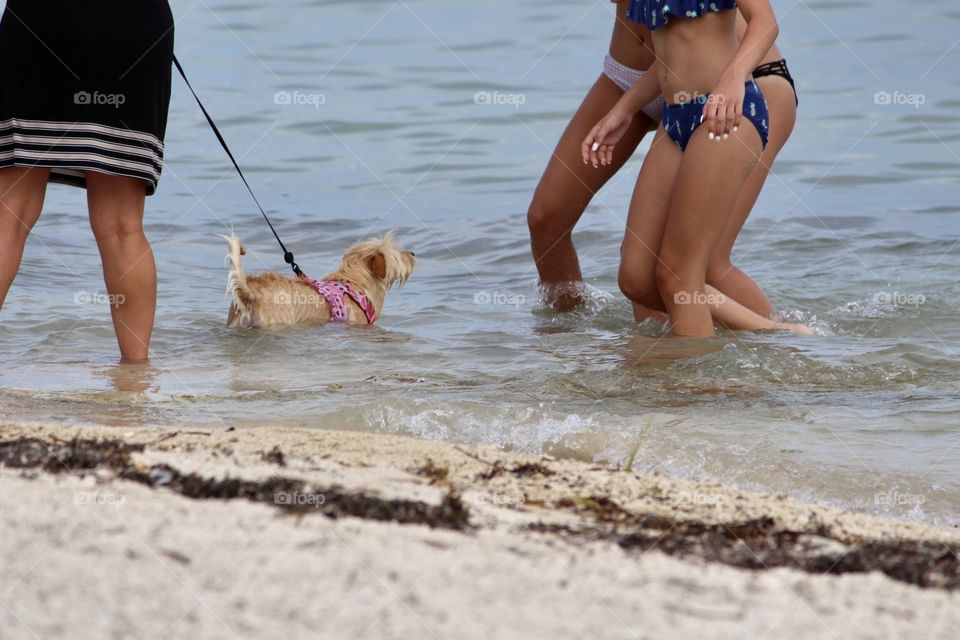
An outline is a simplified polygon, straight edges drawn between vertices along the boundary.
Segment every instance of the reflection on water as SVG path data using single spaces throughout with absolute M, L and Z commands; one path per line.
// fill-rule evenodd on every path
M 627 350 L 630 358 L 640 367 L 656 367 L 712 353 L 723 349 L 725 343 L 722 338 L 708 339 L 695 339 L 673 338 L 666 336 L 651 337 L 643 334 L 638 334 L 629 341 Z
M 123 363 L 113 366 L 104 367 L 93 371 L 94 376 L 103 378 L 109 381 L 109 387 L 118 393 L 133 394 L 141 394 L 154 387 L 160 373 L 160 369 L 149 363 Z
M 601 65 L 611 20 L 609 4 L 567 0 L 457 6 L 424 2 L 260 3 L 174 1 L 179 55 L 301 265 L 314 276 L 329 271 L 349 243 L 394 227 L 421 263 L 407 286 L 389 295 L 382 321 L 367 331 L 338 326 L 270 332 L 226 330 L 224 244 L 216 235 L 234 229 L 248 247 L 247 270 L 285 269 L 272 239 L 183 87 L 176 82 L 161 192 L 148 201 L 147 223 L 161 274 L 153 361 L 144 367 L 116 366 L 116 346 L 106 306 L 76 303 L 102 288 L 98 255 L 86 229 L 83 194 L 54 186 L 0 321 L 0 403 L 6 416 L 29 420 L 221 427 L 266 424 L 405 433 L 427 438 L 482 443 L 621 464 L 637 448 L 636 469 L 714 479 L 898 516 L 953 521 L 960 508 L 958 343 L 960 304 L 957 207 L 960 170 L 959 81 L 951 58 L 960 16 L 946 0 L 908 7 L 871 0 L 854 4 L 773 4 L 780 13 L 783 47 L 799 85 L 799 124 L 743 234 L 734 258 L 768 290 L 786 320 L 813 323 L 821 336 L 726 334 L 707 341 L 663 339 L 657 322 L 636 325 L 617 289 L 616 272 L 624 215 L 641 154 L 597 197 L 574 236 L 588 283 L 586 305 L 560 315 L 540 306 L 523 213 L 553 144 Z M 476 104 L 473 95 L 483 91 L 524 95 L 523 105 Z M 879 103 L 875 93 L 923 93 L 923 107 Z M 923 497 L 921 506 L 890 504 L 889 492 Z M 325 98 L 280 105 L 277 91 Z

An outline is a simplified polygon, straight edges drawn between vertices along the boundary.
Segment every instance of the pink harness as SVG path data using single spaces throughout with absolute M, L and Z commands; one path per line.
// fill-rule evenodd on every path
M 363 293 L 356 290 L 350 283 L 341 281 L 319 281 L 306 276 L 308 282 L 328 303 L 330 310 L 331 322 L 346 322 L 348 318 L 348 312 L 344 298 L 344 294 L 354 301 L 365 314 L 368 324 L 374 324 L 376 317 L 374 305 Z

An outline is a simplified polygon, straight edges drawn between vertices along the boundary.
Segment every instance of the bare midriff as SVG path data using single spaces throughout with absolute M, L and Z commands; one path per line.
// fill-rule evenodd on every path
M 653 40 L 659 61 L 659 81 L 664 98 L 669 104 L 688 100 L 677 96 L 706 95 L 714 89 L 738 49 L 736 26 L 738 12 L 733 9 L 705 14 L 696 18 L 682 18 L 671 16 L 669 23 L 653 32 Z
M 611 38 L 609 53 L 612 58 L 623 65 L 636 69 L 646 70 L 653 64 L 655 57 L 651 43 L 651 34 L 645 25 L 633 22 L 628 18 L 627 13 L 628 2 L 618 2 L 617 7 L 617 17 Z

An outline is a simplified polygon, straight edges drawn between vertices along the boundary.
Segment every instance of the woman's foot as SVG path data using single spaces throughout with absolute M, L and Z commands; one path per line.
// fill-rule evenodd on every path
M 808 326 L 803 324 L 785 323 L 775 323 L 776 329 L 789 331 L 803 335 L 815 335 L 814 330 Z
M 555 283 L 540 282 L 539 288 L 541 300 L 558 312 L 568 312 L 573 310 L 580 306 L 584 303 L 584 286 L 582 281 L 578 281 Z

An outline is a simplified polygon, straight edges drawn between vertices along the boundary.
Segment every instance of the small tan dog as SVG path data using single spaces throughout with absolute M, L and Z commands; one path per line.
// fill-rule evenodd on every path
M 237 236 L 223 236 L 229 247 L 227 258 L 231 264 L 226 293 L 232 297 L 227 323 L 228 327 L 265 327 L 302 324 L 322 325 L 334 320 L 353 324 L 372 324 L 381 315 L 386 294 L 393 284 L 404 285 L 416 265 L 414 252 L 399 250 L 395 245 L 392 231 L 381 238 L 358 242 L 347 251 L 337 269 L 318 282 L 308 277 L 285 276 L 272 272 L 248 276 L 244 274 L 241 263 L 244 248 Z

